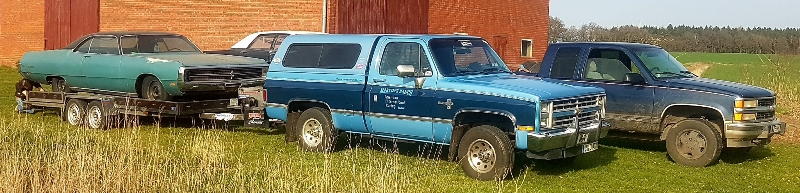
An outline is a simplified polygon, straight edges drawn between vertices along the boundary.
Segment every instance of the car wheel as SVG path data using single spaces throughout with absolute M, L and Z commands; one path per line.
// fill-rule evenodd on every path
M 704 167 L 712 164 L 718 160 L 722 149 L 721 136 L 720 132 L 713 123 L 702 119 L 686 119 L 677 123 L 667 134 L 666 143 L 668 154 L 678 164 L 695 167 Z
M 62 111 L 62 119 L 66 121 L 71 125 L 76 126 L 80 126 L 84 124 L 84 120 L 86 112 L 87 103 L 81 100 L 77 99 L 70 99 L 67 103 L 65 107 Z
M 464 135 L 460 142 L 458 149 L 458 156 L 460 165 L 468 177 L 480 180 L 500 180 L 506 178 L 511 171 L 514 160 L 512 145 L 508 136 L 496 127 L 487 125 L 481 125 L 468 130 Z
M 306 110 L 302 112 L 298 119 L 296 127 L 297 136 L 300 138 L 299 142 L 300 148 L 306 151 L 321 152 L 332 152 L 334 148 L 336 140 L 336 132 L 334 127 L 333 127 L 331 115 L 329 110 L 315 107 Z
M 148 76 L 142 81 L 141 85 L 143 97 L 141 97 L 145 99 L 156 100 L 171 100 L 171 96 L 166 91 L 163 85 L 157 78 L 152 76 Z
M 52 80 L 51 85 L 51 90 L 54 92 L 61 92 L 68 93 L 72 92 L 72 91 L 64 79 L 60 78 L 56 78 Z
M 113 118 L 113 116 L 108 113 L 100 101 L 94 101 L 89 103 L 86 112 L 86 122 L 88 127 L 92 129 L 106 129 L 110 127 L 110 123 Z

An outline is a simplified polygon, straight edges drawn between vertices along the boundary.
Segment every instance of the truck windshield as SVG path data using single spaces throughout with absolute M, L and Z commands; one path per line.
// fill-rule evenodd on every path
M 193 43 L 183 36 L 171 35 L 139 35 L 137 36 L 123 36 L 121 40 L 121 47 L 123 51 L 123 54 L 148 53 L 180 52 L 201 52 Z
M 659 78 L 680 78 L 697 77 L 689 71 L 679 62 L 667 52 L 665 50 L 658 48 L 640 48 L 633 50 L 635 54 L 639 57 L 646 67 L 654 77 Z
M 437 62 L 438 68 L 444 76 L 455 76 L 480 74 L 501 73 L 511 73 L 506 65 L 486 42 L 481 39 L 432 39 L 430 43 L 434 58 Z

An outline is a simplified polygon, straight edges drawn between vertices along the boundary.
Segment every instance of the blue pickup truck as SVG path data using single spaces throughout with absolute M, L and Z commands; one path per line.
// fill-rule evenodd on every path
M 566 162 L 574 160 L 575 156 L 596 150 L 598 139 L 608 134 L 603 126 L 605 95 L 603 89 L 542 80 L 536 77 L 514 75 L 488 44 L 481 38 L 469 36 L 429 35 L 294 35 L 286 38 L 272 60 L 264 87 L 268 92 L 266 111 L 269 117 L 286 121 L 286 141 L 299 141 L 300 148 L 308 151 L 325 152 L 333 151 L 340 132 L 394 140 L 449 145 L 449 159 L 458 161 L 468 176 L 480 180 L 500 179 L 506 177 L 512 166 L 516 150 L 525 151 L 528 157 Z
M 785 124 L 775 117 L 776 97 L 772 91 L 754 86 L 730 82 L 701 78 L 693 74 L 667 52 L 657 46 L 631 43 L 587 43 L 558 43 L 550 45 L 538 72 L 538 76 L 547 79 L 596 86 L 605 89 L 607 96 L 607 118 L 613 127 L 609 135 L 660 140 L 666 140 L 666 148 L 670 157 L 678 164 L 700 167 L 716 163 L 724 147 L 734 153 L 747 153 L 752 147 L 769 143 L 773 134 L 785 134 Z

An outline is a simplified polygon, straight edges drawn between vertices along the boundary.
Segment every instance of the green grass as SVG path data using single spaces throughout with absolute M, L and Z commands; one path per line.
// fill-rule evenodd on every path
M 189 120 L 167 120 L 156 126 L 148 117 L 141 125 L 109 130 L 89 130 L 67 125 L 53 112 L 22 115 L 11 113 L 13 105 L 11 86 L 19 77 L 13 69 L 0 68 L 0 84 L 9 85 L 0 89 L 0 136 L 0 192 L 54 191 L 59 192 L 114 192 L 118 191 L 145 192 L 559 192 L 563 191 L 574 192 L 704 192 L 713 191 L 736 192 L 792 192 L 800 190 L 800 146 L 789 144 L 775 144 L 755 149 L 747 156 L 723 156 L 720 163 L 711 167 L 697 168 L 679 166 L 667 158 L 663 142 L 648 142 L 611 139 L 604 140 L 599 150 L 579 157 L 574 164 L 565 166 L 554 165 L 517 156 L 514 179 L 498 182 L 477 181 L 466 177 L 457 163 L 444 161 L 446 147 L 433 145 L 403 144 L 366 139 L 340 138 L 339 151 L 329 154 L 302 152 L 295 143 L 283 143 L 284 130 L 279 128 L 267 129 L 238 128 L 196 123 L 194 128 Z

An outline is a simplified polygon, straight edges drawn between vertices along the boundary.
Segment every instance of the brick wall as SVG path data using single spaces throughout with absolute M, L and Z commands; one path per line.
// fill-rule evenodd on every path
M 0 65 L 5 66 L 15 66 L 17 61 L 21 58 L 24 53 L 28 51 L 42 50 L 44 47 L 44 1 L 38 0 L 0 0 Z
M 322 31 L 322 11 L 323 0 L 252 0 L 248 1 L 236 0 L 102 0 L 100 6 L 100 31 L 140 30 L 173 32 L 185 35 L 193 41 L 203 50 L 226 49 L 247 35 L 257 31 L 288 30 Z
M 429 32 L 436 34 L 452 34 L 456 32 L 466 33 L 470 35 L 483 37 L 491 44 L 496 47 L 495 36 L 505 37 L 506 43 L 504 48 L 495 48 L 499 50 L 504 50 L 504 53 L 499 53 L 510 68 L 515 69 L 525 61 L 534 61 L 538 62 L 542 60 L 547 47 L 547 41 L 549 21 L 549 0 L 495 0 L 491 1 L 481 0 L 430 0 L 429 25 Z M 533 39 L 533 57 L 521 57 L 521 39 Z

